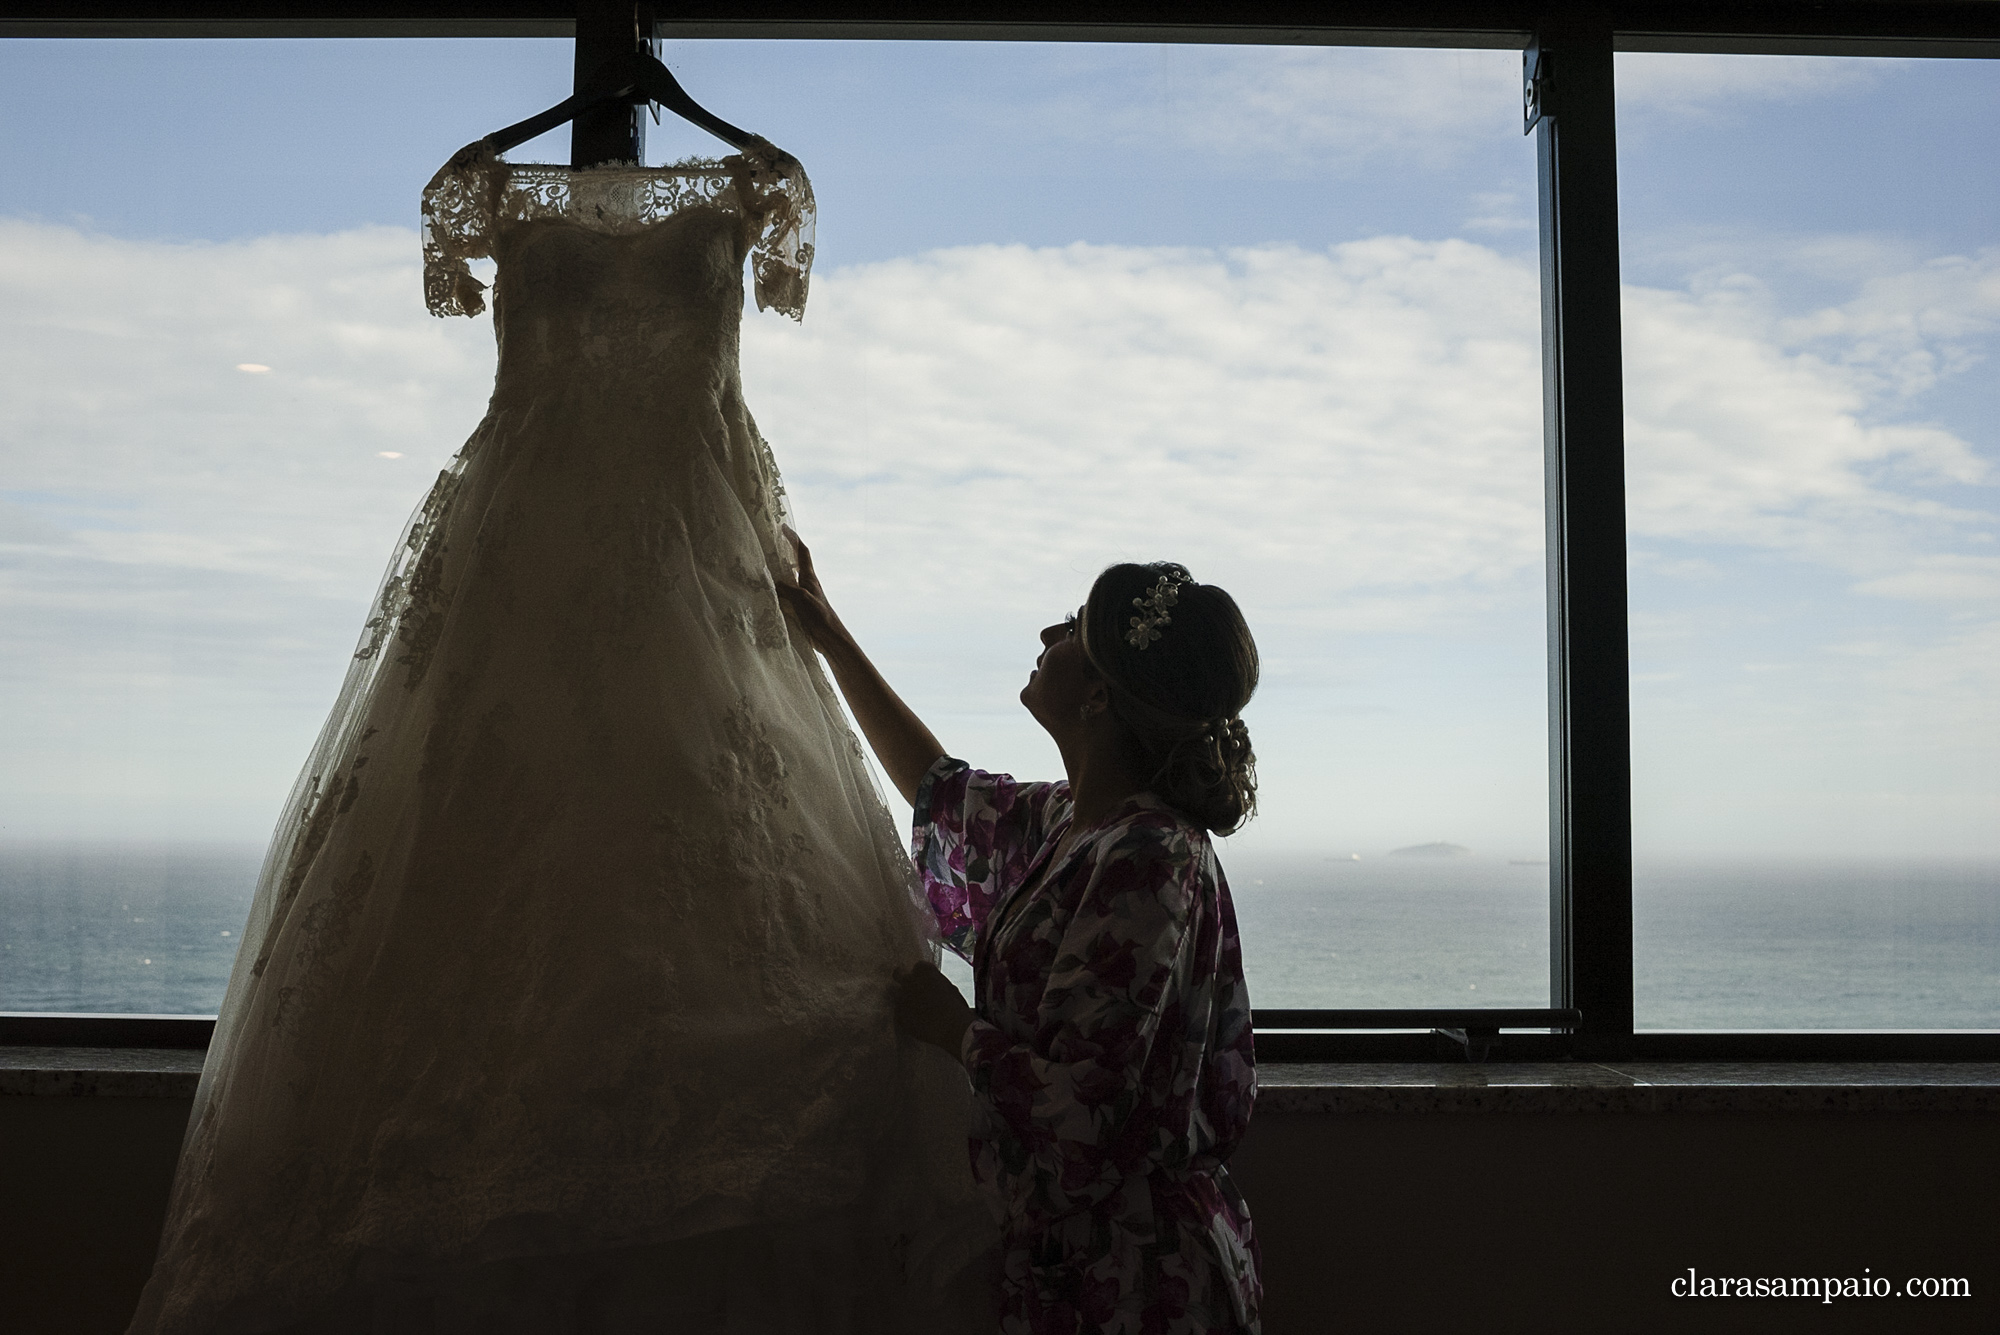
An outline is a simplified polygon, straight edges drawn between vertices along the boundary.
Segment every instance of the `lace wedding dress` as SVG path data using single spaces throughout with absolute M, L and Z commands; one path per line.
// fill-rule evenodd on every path
M 984 1328 L 978 1256 L 992 1229 L 969 1179 L 964 1076 L 946 1057 L 896 1035 L 885 998 L 891 972 L 936 951 L 907 859 L 812 651 L 782 615 L 770 569 L 787 558 L 779 474 L 741 398 L 737 367 L 743 264 L 752 261 L 758 306 L 801 315 L 811 257 L 812 195 L 798 164 L 764 145 L 743 156 L 664 169 L 516 167 L 469 148 L 425 193 L 426 293 L 436 314 L 476 314 L 484 300 L 465 258 L 494 258 L 498 373 L 488 415 L 409 521 L 338 700 L 274 836 L 200 1084 L 154 1272 L 134 1332 L 369 1331 L 949 1332 Z

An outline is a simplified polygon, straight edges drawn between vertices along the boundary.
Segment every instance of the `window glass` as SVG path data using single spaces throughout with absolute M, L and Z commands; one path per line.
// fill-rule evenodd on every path
M 2000 163 L 1982 127 L 2000 115 L 2000 71 L 1989 62 L 1631 55 L 1618 57 L 1631 575 L 1638 1024 L 1650 1028 L 2000 1028 L 2000 551 L 1994 486 L 2000 473 L 2000 383 L 1991 372 L 2000 312 Z
M 430 319 L 423 308 L 415 226 L 421 185 L 454 148 L 568 93 L 570 42 L 13 41 L 0 49 L 0 571 L 0 1010 L 211 1013 L 220 1001 L 270 828 L 335 695 L 383 564 L 409 511 L 484 410 L 494 362 L 490 326 Z
M 1224 846 L 1260 1007 L 1546 1003 L 1546 809 L 1538 315 L 1532 142 L 1519 135 L 1516 53 L 1181 46 L 721 42 L 668 44 L 664 57 L 701 103 L 794 151 L 815 180 L 821 226 L 806 320 L 745 316 L 744 387 L 841 613 L 955 755 L 1028 778 L 1060 777 L 1060 757 L 1016 702 L 1044 626 L 1075 608 L 1105 563 L 1172 558 L 1237 595 L 1261 644 L 1265 680 L 1246 716 L 1261 761 L 1262 815 Z M 420 186 L 453 149 L 566 93 L 567 42 L 7 43 L 5 246 L 7 399 L 5 707 L 4 1008 L 203 1011 L 215 1006 L 263 837 L 322 718 L 401 520 L 482 414 L 493 362 L 487 321 L 433 321 L 420 303 L 414 221 Z M 170 129 L 106 170 L 129 113 L 72 91 L 116 86 Z M 719 150 L 672 118 L 649 133 L 653 161 Z M 169 921 L 207 952 L 199 969 L 163 946 Z M 561 131 L 511 156 L 564 160 Z M 216 908 L 191 908 L 187 878 L 208 878 Z M 150 885 L 147 913 L 111 886 Z

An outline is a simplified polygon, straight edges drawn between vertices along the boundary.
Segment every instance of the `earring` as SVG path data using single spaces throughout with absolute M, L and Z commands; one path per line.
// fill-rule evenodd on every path
M 1087 721 L 1091 715 L 1091 711 L 1088 705 L 1080 706 L 1079 715 L 1080 719 Z

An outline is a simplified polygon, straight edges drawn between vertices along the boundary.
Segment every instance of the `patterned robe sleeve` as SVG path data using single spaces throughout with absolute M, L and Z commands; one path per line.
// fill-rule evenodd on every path
M 1067 783 L 1021 783 L 1006 775 L 986 773 L 950 757 L 941 757 L 922 780 L 915 798 L 912 854 L 944 945 L 969 962 L 987 914 L 1004 892 L 1022 881 L 1055 820 L 1067 809 Z
M 996 966 L 1013 974 L 1044 970 L 1047 979 L 1032 1041 L 1021 1043 L 983 1019 L 972 1022 L 962 1052 L 974 1089 L 979 1122 L 974 1135 L 996 1150 L 1015 1209 L 1025 1217 L 1056 1218 L 1093 1205 L 1112 1194 L 1126 1178 L 1146 1171 L 1148 1158 L 1160 1150 L 1148 1124 L 1173 1091 L 1145 1089 L 1144 1078 L 1155 1041 L 1179 1043 L 1193 942 L 1190 860 L 1185 842 L 1156 829 L 1134 828 L 1097 854 L 1088 884 L 1057 946 L 1016 959 L 1013 946 Z

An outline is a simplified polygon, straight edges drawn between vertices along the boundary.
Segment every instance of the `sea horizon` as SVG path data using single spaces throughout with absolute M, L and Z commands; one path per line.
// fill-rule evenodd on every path
M 1635 859 L 1635 997 L 1641 1029 L 2000 1029 L 2000 857 L 1862 858 L 1693 854 Z M 1548 867 L 1543 860 L 1475 853 L 1435 857 L 1225 850 L 1224 861 L 1241 929 L 1253 1006 L 1264 1008 L 1478 1007 L 1548 1005 Z M 0 840 L 0 1012 L 212 1015 L 221 1001 L 263 857 L 263 843 L 239 840 Z

